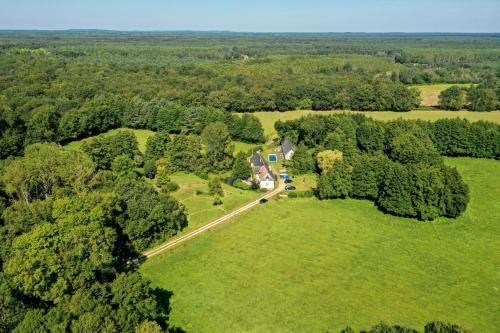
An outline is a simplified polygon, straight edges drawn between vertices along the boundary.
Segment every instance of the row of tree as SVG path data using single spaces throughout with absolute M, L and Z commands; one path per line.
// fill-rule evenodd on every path
M 344 114 L 342 115 L 330 116 L 310 115 L 297 120 L 276 122 L 275 127 L 281 138 L 290 137 L 295 143 L 299 142 L 310 148 L 320 147 L 332 150 L 336 149 L 343 151 L 346 156 L 352 156 L 361 152 L 372 153 L 378 151 L 389 153 L 393 138 L 401 134 L 410 133 L 426 141 L 430 140 L 438 150 L 439 154 L 447 156 L 466 156 L 499 159 L 500 155 L 500 125 L 490 122 L 483 121 L 473 122 L 463 119 L 441 119 L 434 122 L 418 120 L 406 120 L 400 119 L 387 122 L 376 121 L 361 114 Z
M 469 329 L 460 326 L 456 324 L 445 323 L 440 321 L 434 321 L 425 325 L 424 328 L 423 333 L 473 333 L 473 331 Z M 417 333 L 422 332 L 415 329 L 409 328 L 399 325 L 388 325 L 384 323 L 379 324 L 374 326 L 368 330 L 363 330 L 359 333 Z M 350 327 L 346 327 L 346 328 L 340 331 L 340 333 L 356 333 L 356 331 Z

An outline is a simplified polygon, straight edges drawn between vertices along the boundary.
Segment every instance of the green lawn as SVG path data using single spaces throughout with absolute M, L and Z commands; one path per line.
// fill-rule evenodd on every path
M 381 321 L 421 328 L 427 322 L 436 319 L 455 322 L 483 333 L 497 332 L 500 325 L 500 205 L 500 161 L 461 158 L 445 160 L 458 168 L 471 188 L 471 202 L 465 214 L 456 220 L 443 219 L 429 223 L 383 215 L 370 201 L 350 200 L 318 201 L 314 199 L 289 199 L 273 200 L 170 251 L 146 261 L 140 269 L 155 285 L 173 291 L 171 322 L 191 332 L 323 332 L 327 330 L 335 332 L 349 324 L 356 329 L 368 328 Z
M 262 144 L 254 144 L 236 141 L 233 141 L 234 145 L 234 153 L 235 155 L 240 152 L 242 152 L 246 153 L 252 150 L 253 149 L 254 151 L 256 147 L 263 146 Z
M 500 123 L 500 111 L 490 112 L 449 111 L 444 111 L 434 110 L 432 111 L 421 111 L 399 112 L 388 112 L 384 111 L 376 112 L 361 112 L 364 114 L 375 119 L 385 121 L 401 118 L 408 119 L 420 119 L 433 121 L 444 118 L 465 118 L 471 121 L 485 120 Z M 276 133 L 274 129 L 274 123 L 279 120 L 283 121 L 297 119 L 308 114 L 325 115 L 341 114 L 341 113 L 350 111 L 323 111 L 299 110 L 298 111 L 276 112 L 260 112 L 252 113 L 261 120 L 266 137 L 271 138 L 275 137 Z M 355 113 L 360 111 L 351 111 Z
M 119 131 L 123 131 L 125 130 L 133 132 L 137 138 L 139 150 L 144 153 L 146 149 L 146 143 L 148 138 L 155 134 L 154 132 L 149 130 L 135 129 L 120 128 L 118 129 L 114 129 L 102 134 L 100 134 L 105 136 L 117 134 Z M 71 142 L 66 145 L 65 144 L 65 148 L 69 150 L 79 150 L 84 142 L 89 140 L 92 138 L 86 138 L 81 140 Z
M 294 176 L 292 185 L 296 187 L 297 191 L 306 191 L 316 187 L 317 179 L 317 178 L 316 174 L 308 174 L 304 175 Z
M 256 192 L 241 190 L 225 184 L 221 184 L 225 194 L 222 198 L 223 204 L 219 206 L 213 206 L 213 197 L 208 194 L 208 182 L 193 174 L 177 173 L 170 177 L 174 181 L 181 187 L 172 195 L 185 205 L 188 211 L 189 223 L 188 227 L 183 232 L 187 232 L 201 225 L 212 221 L 228 212 L 233 210 L 249 202 L 258 198 L 260 194 Z M 197 194 L 196 191 L 202 191 L 204 194 Z

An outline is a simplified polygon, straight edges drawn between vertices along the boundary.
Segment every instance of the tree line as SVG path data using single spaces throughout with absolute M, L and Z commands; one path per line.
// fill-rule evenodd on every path
M 0 159 L 20 155 L 26 145 L 38 142 L 57 142 L 62 143 L 102 133 L 115 128 L 123 127 L 147 129 L 164 132 L 188 135 L 200 135 L 204 128 L 209 124 L 220 121 L 228 125 L 232 140 L 254 143 L 261 143 L 265 140 L 262 126 L 258 118 L 253 115 L 247 114 L 240 116 L 209 107 L 184 107 L 179 104 L 160 100 L 145 101 L 141 100 L 132 100 L 119 96 L 99 96 L 87 101 L 79 108 L 73 108 L 63 113 L 58 107 L 44 105 L 34 110 L 27 120 L 9 108 L 4 108 L 0 114 Z
M 362 115 L 345 114 L 325 117 L 319 116 L 309 116 L 286 122 L 277 122 L 275 127 L 281 138 L 287 137 L 299 144 L 289 165 L 293 173 L 298 174 L 313 172 L 318 172 L 316 194 L 319 199 L 328 199 L 354 197 L 372 200 L 381 210 L 395 215 L 416 218 L 422 220 L 432 220 L 440 216 L 455 218 L 465 211 L 469 198 L 469 190 L 457 170 L 444 165 L 442 155 L 500 158 L 500 126 L 493 123 L 484 122 L 472 123 L 465 120 L 455 119 L 440 120 L 434 123 L 421 121 L 396 120 L 385 123 L 373 120 Z
M 399 325 L 390 325 L 383 323 L 378 324 L 374 326 L 368 330 L 362 330 L 358 332 L 362 333 L 417 333 L 421 332 L 426 333 L 472 333 L 475 331 L 463 327 L 456 324 L 447 323 L 439 321 L 434 321 L 426 324 L 422 332 L 418 330 Z M 356 330 L 349 327 L 347 327 L 339 332 L 341 333 L 356 333 Z

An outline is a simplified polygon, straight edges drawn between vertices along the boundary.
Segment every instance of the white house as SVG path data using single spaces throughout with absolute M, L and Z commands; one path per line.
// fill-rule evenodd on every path
M 255 180 L 258 184 L 260 188 L 269 189 L 274 189 L 275 184 L 274 175 L 270 166 L 266 162 L 262 155 L 258 152 L 250 158 L 250 161 Z
M 292 157 L 294 153 L 295 147 L 289 138 L 285 138 L 282 143 L 282 149 L 283 155 L 285 160 L 290 160 Z

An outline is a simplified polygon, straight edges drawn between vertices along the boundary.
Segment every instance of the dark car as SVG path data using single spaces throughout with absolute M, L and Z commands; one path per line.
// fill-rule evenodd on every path
M 259 204 L 264 204 L 268 202 L 268 199 L 263 198 L 259 200 Z
M 286 185 L 285 188 L 285 190 L 289 191 L 296 190 L 296 187 L 291 185 Z
M 293 180 L 291 179 L 287 179 L 283 182 L 286 184 L 289 184 L 293 182 Z

